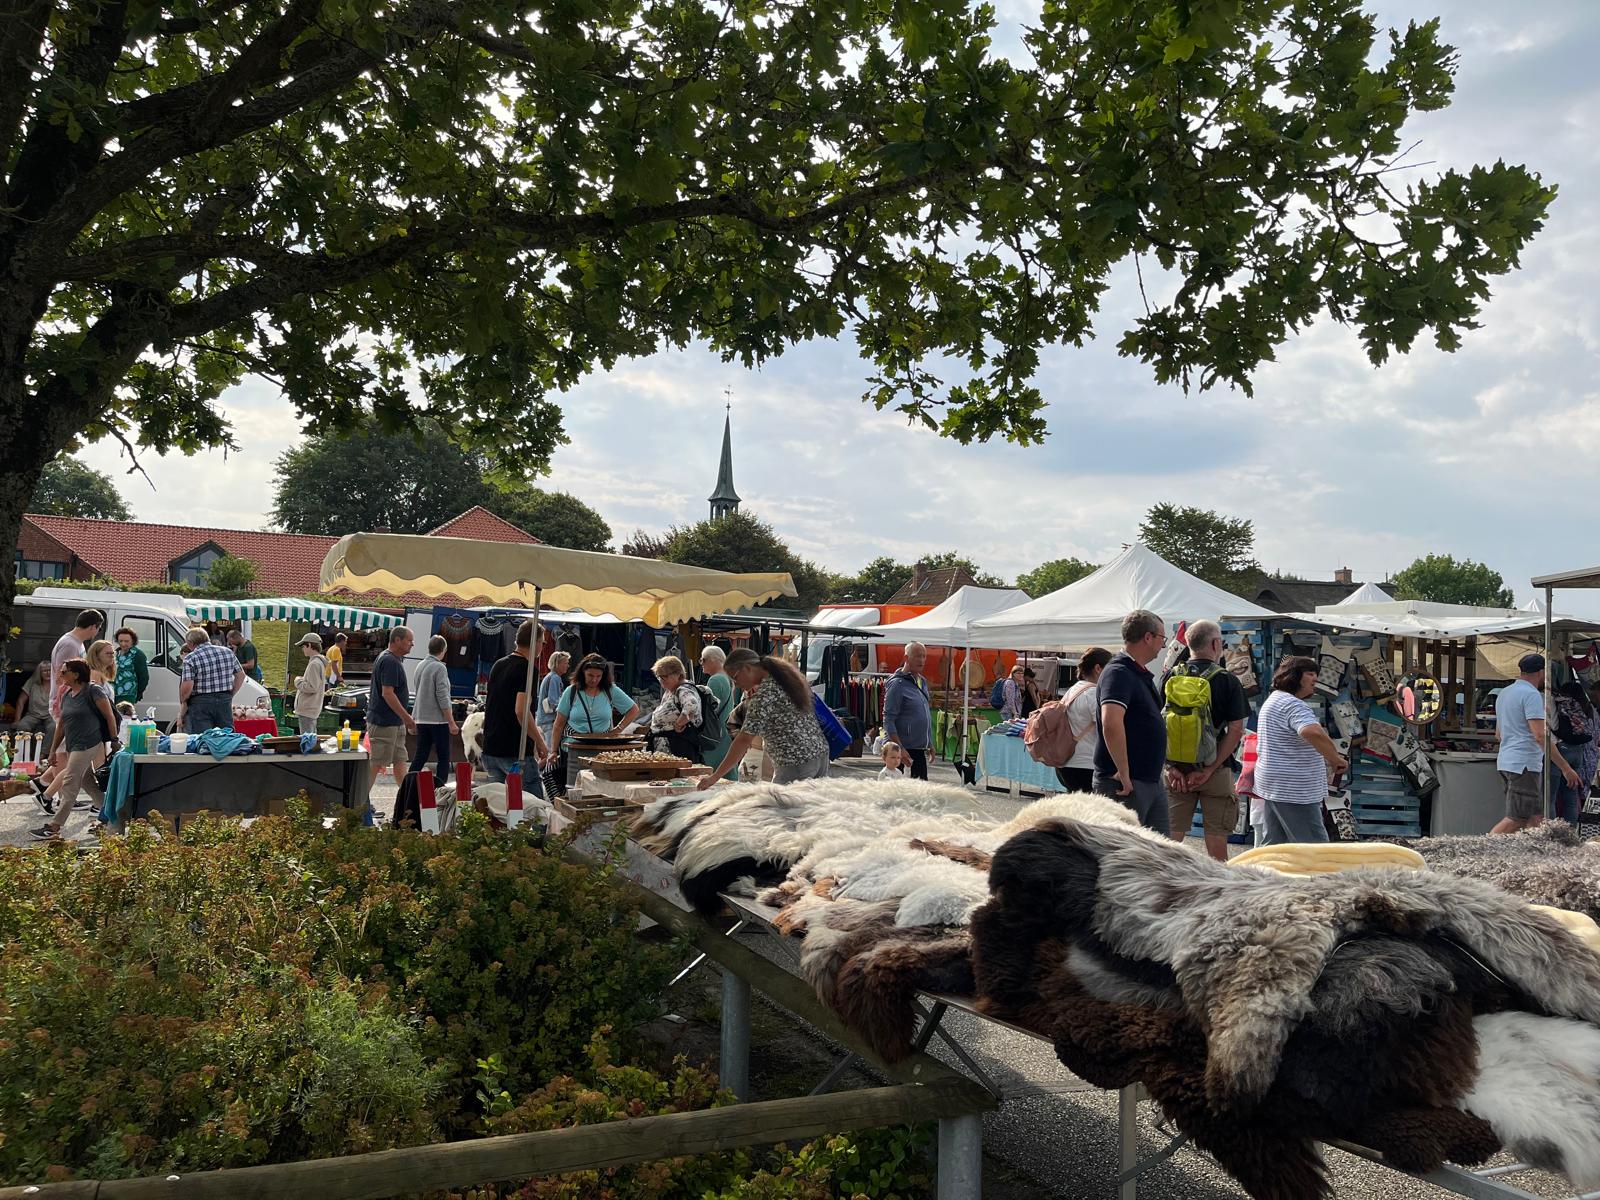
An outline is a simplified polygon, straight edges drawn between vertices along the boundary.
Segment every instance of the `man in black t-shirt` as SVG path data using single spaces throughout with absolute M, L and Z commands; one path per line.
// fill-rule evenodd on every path
M 1205 764 L 1168 761 L 1166 768 L 1170 837 L 1182 842 L 1191 830 L 1195 808 L 1201 809 L 1206 852 L 1217 861 L 1227 861 L 1227 839 L 1237 826 L 1238 804 L 1234 789 L 1237 764 L 1233 757 L 1243 737 L 1249 706 L 1238 678 L 1220 665 L 1223 647 L 1222 631 L 1215 621 L 1201 620 L 1189 625 L 1185 634 L 1191 656 L 1184 670 L 1191 675 L 1204 675 L 1216 668 L 1210 679 L 1210 716 L 1216 737 L 1216 754 Z
M 529 660 L 537 621 L 530 618 L 522 623 L 517 632 L 514 652 L 496 662 L 490 672 L 486 695 L 481 762 L 485 771 L 501 783 L 516 766 L 523 727 L 527 729 L 526 754 L 521 767 L 523 793 L 542 796 L 540 765 L 548 756 L 548 748 L 536 720 L 537 715 L 527 690 Z
M 1168 833 L 1168 805 L 1163 779 L 1167 735 L 1154 680 L 1147 665 L 1159 655 L 1166 641 L 1164 621 L 1157 613 L 1137 609 L 1124 617 L 1121 629 L 1125 650 L 1113 657 L 1100 676 L 1097 686 L 1097 745 L 1095 750 L 1093 791 L 1117 800 L 1134 811 L 1142 825 L 1161 833 Z

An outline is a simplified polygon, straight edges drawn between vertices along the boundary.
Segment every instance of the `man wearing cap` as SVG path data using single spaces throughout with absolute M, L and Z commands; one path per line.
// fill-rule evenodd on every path
M 322 640 L 316 633 L 308 633 L 297 643 L 307 658 L 306 673 L 294 679 L 295 695 L 293 707 L 300 734 L 315 733 L 323 707 L 326 689 L 328 685 L 329 662 L 322 654 Z
M 1493 827 L 1492 833 L 1512 833 L 1541 824 L 1544 818 L 1542 791 L 1543 761 L 1547 739 L 1544 699 L 1545 660 L 1539 653 L 1529 653 L 1519 660 L 1519 678 L 1500 692 L 1496 700 L 1497 736 L 1499 743 L 1497 766 L 1506 787 L 1506 816 Z M 1552 744 L 1548 745 L 1551 760 L 1568 784 L 1576 787 L 1578 776 Z

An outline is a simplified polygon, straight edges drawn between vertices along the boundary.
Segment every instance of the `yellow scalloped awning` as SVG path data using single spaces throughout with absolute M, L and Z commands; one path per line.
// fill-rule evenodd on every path
M 644 621 L 658 627 L 752 606 L 782 596 L 798 595 L 788 572 L 738 574 L 635 557 L 523 543 L 510 543 L 421 535 L 354 533 L 341 538 L 327 553 L 320 572 L 323 591 L 346 589 L 355 594 L 378 592 L 395 595 L 482 597 L 490 603 L 532 606 L 536 587 L 545 606 Z

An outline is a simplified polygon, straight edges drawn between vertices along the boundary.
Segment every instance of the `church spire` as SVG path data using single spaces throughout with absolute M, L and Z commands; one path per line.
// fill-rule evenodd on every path
M 726 414 L 718 475 L 715 488 L 709 499 L 711 519 L 715 520 L 737 511 L 740 503 L 740 498 L 735 490 L 733 480 L 733 465 L 731 443 L 731 398 L 725 405 Z

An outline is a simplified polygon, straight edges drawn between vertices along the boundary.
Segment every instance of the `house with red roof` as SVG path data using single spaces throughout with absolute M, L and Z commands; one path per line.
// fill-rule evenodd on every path
M 251 559 L 259 570 L 253 590 L 261 595 L 304 595 L 319 592 L 322 562 L 336 537 L 32 514 L 24 516 L 15 557 L 16 578 L 70 580 L 107 579 L 127 587 L 145 583 L 200 583 L 207 569 L 221 556 L 230 555 Z M 431 531 L 428 535 L 535 544 L 541 540 L 480 506 L 474 506 Z

